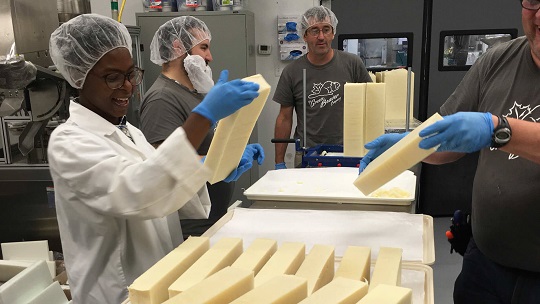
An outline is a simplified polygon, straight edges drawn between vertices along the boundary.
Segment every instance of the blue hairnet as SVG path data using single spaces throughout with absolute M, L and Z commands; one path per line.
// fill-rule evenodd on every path
M 311 27 L 317 24 L 323 23 L 331 25 L 333 28 L 334 35 L 336 32 L 338 22 L 337 18 L 333 12 L 329 9 L 323 6 L 318 6 L 308 9 L 302 16 L 302 20 L 301 24 L 303 33 L 305 34 L 306 30 Z
M 154 36 L 150 46 L 151 53 L 150 58 L 152 62 L 160 66 L 164 63 L 169 62 L 180 57 L 197 45 L 206 39 L 211 40 L 211 35 L 210 31 L 204 22 L 194 17 L 188 16 L 182 16 L 170 20 L 158 28 Z
M 117 48 L 123 47 L 128 49 L 131 55 L 132 49 L 132 41 L 129 33 L 126 27 L 120 23 L 110 18 L 95 14 L 84 14 L 76 17 L 63 24 L 52 33 L 49 44 L 49 50 L 51 58 L 57 68 L 67 81 L 75 88 L 80 89 L 83 87 L 87 74 L 102 57 L 109 52 Z

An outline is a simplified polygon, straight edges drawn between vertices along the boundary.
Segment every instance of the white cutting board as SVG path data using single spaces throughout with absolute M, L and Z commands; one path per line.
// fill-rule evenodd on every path
M 358 168 L 344 167 L 336 167 L 334 168 L 306 168 L 275 170 L 268 171 L 265 175 L 250 187 L 244 191 L 244 195 L 250 200 L 295 201 L 373 204 L 408 205 L 414 200 L 416 187 L 416 177 L 412 171 L 407 170 L 380 188 L 388 190 L 395 187 L 402 189 L 408 192 L 410 196 L 402 198 L 382 197 L 376 197 L 366 196 L 352 184 L 358 176 Z

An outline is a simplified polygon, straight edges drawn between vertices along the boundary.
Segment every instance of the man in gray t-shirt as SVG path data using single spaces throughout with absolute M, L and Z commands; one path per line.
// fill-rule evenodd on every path
M 419 134 L 423 138 L 419 146 L 426 149 L 440 145 L 436 152 L 423 161 L 432 164 L 442 164 L 454 161 L 469 153 L 480 151 L 473 187 L 472 208 L 472 237 L 465 253 L 461 272 L 456 280 L 454 288 L 454 303 L 540 303 L 540 205 L 539 201 L 540 165 L 540 99 L 540 37 L 538 29 L 538 14 L 540 2 L 524 0 L 522 4 L 522 20 L 525 36 L 495 47 L 478 59 L 440 110 L 445 118 L 422 130 Z M 362 170 L 370 159 L 375 158 L 403 136 L 387 134 L 368 144 L 370 150 L 363 160 Z
M 357 56 L 345 52 L 332 49 L 331 44 L 334 37 L 338 20 L 331 10 L 322 6 L 308 9 L 303 16 L 302 27 L 304 31 L 303 37 L 308 46 L 308 53 L 290 64 L 284 69 L 280 78 L 273 97 L 274 101 L 280 104 L 280 111 L 276 120 L 274 137 L 281 139 L 290 138 L 294 111 L 297 117 L 297 126 L 294 133 L 294 139 L 299 138 L 306 148 L 321 144 L 343 144 L 343 87 L 346 82 L 360 83 L 372 81 L 361 59 Z M 284 158 L 287 144 L 275 144 L 275 157 L 276 169 L 286 169 Z M 306 69 L 306 122 L 303 121 L 303 69 Z M 303 138 L 305 127 L 307 139 Z M 299 165 L 297 160 L 295 165 Z
M 206 94 L 214 85 L 208 65 L 212 60 L 210 49 L 211 34 L 204 22 L 191 16 L 181 16 L 168 21 L 157 30 L 151 45 L 151 61 L 162 66 L 162 71 L 150 89 L 146 93 L 140 109 L 141 121 L 141 129 L 148 141 L 156 148 L 175 130 L 183 125 L 190 114 L 201 102 Z M 209 198 L 211 203 L 211 208 L 208 219 L 181 219 L 181 228 L 185 239 L 188 235 L 201 235 L 222 216 L 226 213 L 233 194 L 235 183 L 228 176 L 225 180 L 212 185 L 207 184 Z M 198 154 L 202 156 L 207 154 L 214 132 L 210 130 L 197 150 Z M 206 195 L 200 200 L 208 199 Z

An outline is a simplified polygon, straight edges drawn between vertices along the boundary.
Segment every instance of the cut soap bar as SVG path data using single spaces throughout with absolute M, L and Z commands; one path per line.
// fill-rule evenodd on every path
M 234 300 L 253 289 L 254 285 L 254 279 L 253 272 L 249 270 L 229 267 L 226 267 L 165 302 L 164 304 L 206 304 L 229 303 Z
M 263 239 L 259 238 L 254 240 L 251 244 L 246 250 L 231 266 L 232 267 L 245 269 L 253 271 L 256 276 L 261 269 L 265 265 L 272 255 L 276 252 L 277 248 L 277 241 L 269 239 Z
M 241 254 L 243 250 L 242 239 L 238 238 L 222 238 L 206 252 L 190 267 L 168 288 L 170 298 L 186 290 L 209 276 L 226 267 L 231 265 Z
M 45 261 L 41 260 L 36 262 L 28 267 L 0 286 L 0 304 L 26 304 L 31 300 L 37 296 L 50 285 L 52 281 L 49 270 Z
M 336 269 L 335 278 L 340 277 L 352 279 L 362 281 L 360 280 L 365 280 L 370 281 L 371 247 L 352 246 L 348 246 L 346 250 L 341 261 L 337 270 Z
M 344 156 L 360 157 L 365 155 L 367 151 L 364 147 L 365 144 L 384 134 L 385 128 L 385 83 L 346 83 L 344 87 L 344 143 L 343 152 Z
M 255 285 L 256 287 L 266 282 L 276 276 L 283 274 L 295 274 L 304 260 L 305 258 L 305 244 L 297 242 L 284 242 L 276 252 L 264 266 L 255 277 Z
M 297 303 L 306 298 L 307 296 L 307 280 L 303 278 L 291 275 L 278 275 L 258 287 L 255 288 L 234 301 L 230 304 L 280 304 Z
M 436 151 L 437 147 L 429 149 L 421 149 L 418 145 L 422 138 L 418 135 L 422 129 L 444 118 L 436 113 L 418 127 L 370 163 L 367 167 L 358 177 L 353 184 L 366 196 L 379 188 L 400 174 Z
M 308 295 L 312 295 L 311 294 L 327 284 L 333 279 L 334 275 L 335 260 L 334 257 L 334 246 L 315 244 L 308 254 L 295 275 L 301 277 L 308 279 Z
M 355 304 L 368 293 L 368 285 L 366 282 L 339 277 L 338 277 L 299 303 L 300 304 Z
M 190 237 L 160 260 L 140 276 L 128 287 L 129 297 L 131 304 L 156 304 L 161 303 L 169 298 L 168 288 L 178 278 L 198 259 L 209 249 L 210 245 L 209 238 L 205 237 Z
M 218 122 L 218 125 L 203 165 L 212 170 L 213 174 L 209 181 L 212 184 L 221 181 L 227 177 L 233 170 L 237 168 L 254 127 L 259 116 L 269 95 L 271 88 L 270 86 L 261 75 L 256 75 L 242 79 L 259 84 L 259 96 L 249 104 L 236 112 Z
M 401 285 L 401 273 L 402 253 L 403 249 L 401 248 L 381 247 L 378 255 L 370 282 L 369 291 L 373 290 L 375 288 L 380 284 L 384 284 L 393 286 L 397 286 Z

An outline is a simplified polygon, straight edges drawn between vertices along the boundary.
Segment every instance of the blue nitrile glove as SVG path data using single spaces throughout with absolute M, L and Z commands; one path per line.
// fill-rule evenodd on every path
M 369 163 L 387 150 L 392 146 L 399 141 L 404 137 L 410 133 L 406 132 L 404 133 L 390 133 L 382 135 L 377 138 L 369 143 L 365 144 L 365 148 L 369 149 L 368 153 L 364 156 L 360 162 L 360 166 L 359 173 L 360 173 L 366 168 Z
M 275 166 L 275 170 L 286 169 L 287 169 L 286 164 L 285 162 L 280 162 L 282 163 L 276 163 Z
M 260 166 L 263 162 L 265 157 L 263 147 L 259 144 L 250 144 L 246 146 L 246 147 L 239 163 L 238 167 L 230 173 L 228 177 L 227 177 L 222 181 L 227 182 L 236 181 L 241 175 L 252 167 L 252 163 L 255 159 Z
M 440 145 L 437 151 L 440 152 L 445 151 L 466 153 L 470 153 L 478 151 L 491 145 L 491 139 L 494 127 L 491 113 L 467 112 L 458 112 L 458 113 L 446 116 L 441 121 L 437 121 L 420 132 L 419 135 L 424 138 L 419 144 L 420 149 L 428 149 Z
M 259 85 L 252 82 L 243 81 L 238 79 L 227 82 L 228 76 L 228 71 L 224 69 L 221 73 L 218 81 L 205 97 L 200 104 L 193 109 L 193 112 L 201 115 L 210 120 L 213 125 L 219 120 L 232 114 L 242 107 L 252 102 L 258 95 Z

